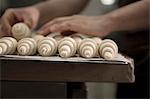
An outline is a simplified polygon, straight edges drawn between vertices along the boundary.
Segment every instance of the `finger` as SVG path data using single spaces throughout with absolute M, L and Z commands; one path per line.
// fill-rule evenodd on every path
M 17 20 L 21 22 L 22 20 L 23 22 L 23 19 L 22 14 L 19 13 L 14 11 L 14 15 L 15 15 Z
M 10 9 L 6 10 L 6 11 L 2 17 L 2 25 L 1 30 L 8 35 L 11 36 L 11 26 L 16 22 L 16 18 L 14 14 L 14 11 L 11 9 Z
M 56 28 L 57 29 L 52 31 L 51 30 L 49 25 L 46 25 L 44 29 L 42 30 L 37 31 L 38 34 L 42 35 L 46 35 L 50 33 L 51 32 L 59 32 L 57 30 L 59 27 L 58 26 L 60 25 L 53 25 L 52 28 Z
M 75 33 L 75 32 L 71 30 L 72 29 L 66 26 L 64 25 L 66 24 L 61 24 L 59 25 L 55 25 L 50 28 L 50 31 L 53 32 L 59 32 L 64 36 L 68 36 Z
M 73 19 L 72 16 L 67 16 L 69 17 L 62 17 L 54 19 L 49 23 L 49 25 L 58 24 L 63 23 L 61 22 L 72 20 Z
M 51 21 L 45 25 L 41 28 L 39 30 L 41 31 L 48 27 L 49 27 L 54 24 L 59 24 L 65 21 L 73 20 L 72 19 L 71 15 L 70 17 L 66 17 L 56 18 Z
M 53 32 L 60 32 L 64 34 L 62 35 L 68 35 L 73 33 L 74 32 L 86 34 L 88 33 L 86 29 L 85 31 L 83 24 L 79 23 L 81 22 L 79 21 L 72 20 L 74 21 L 70 21 L 59 24 L 56 24 L 50 27 L 50 31 Z M 67 31 L 72 31 L 70 32 L 65 32 Z
M 71 22 L 73 21 L 66 21 L 68 22 L 64 22 L 59 24 L 55 24 L 50 27 L 50 31 L 53 32 L 59 32 L 70 31 L 74 31 L 74 23 Z
M 29 17 L 28 15 L 24 15 L 23 18 L 24 23 L 27 25 L 28 25 L 28 26 L 31 30 L 33 28 L 33 24 L 32 19 L 29 14 Z
M 65 17 L 57 18 L 46 24 L 41 28 L 39 29 L 38 33 L 42 35 L 46 35 L 50 33 L 51 32 L 59 32 L 68 31 L 70 29 L 71 31 L 72 27 L 69 27 L 73 25 L 71 25 L 71 21 L 73 21 L 73 17 L 71 16 L 69 17 Z
M 36 32 L 39 34 L 42 35 L 47 35 L 49 32 L 50 31 L 48 25 L 49 27 L 49 23 L 46 24 Z
M 62 17 L 60 18 L 56 18 L 46 24 L 39 29 L 39 31 L 41 31 L 49 27 L 54 24 L 61 23 L 64 21 L 67 21 L 72 19 L 72 17 Z
M 47 28 L 48 28 L 50 22 L 47 23 L 40 28 L 37 32 L 40 33 Z
M 38 23 L 38 20 L 40 19 L 32 19 L 32 29 L 36 28 L 36 27 Z
M 50 31 L 49 27 L 47 28 L 45 28 L 45 29 L 41 31 L 37 31 L 38 34 L 46 36 L 47 35 L 51 32 Z

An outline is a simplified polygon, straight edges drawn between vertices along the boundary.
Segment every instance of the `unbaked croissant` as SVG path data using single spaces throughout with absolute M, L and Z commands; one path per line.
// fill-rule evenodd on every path
M 88 35 L 79 33 L 75 33 L 69 36 L 74 37 L 79 37 L 83 39 L 86 38 L 91 37 Z
M 82 57 L 89 58 L 96 57 L 97 56 L 98 46 L 96 41 L 90 38 L 86 38 L 84 39 L 83 39 L 79 46 L 79 53 Z
M 24 23 L 17 23 L 13 25 L 12 28 L 12 33 L 13 37 L 14 37 L 18 40 L 22 39 L 23 38 L 31 37 L 31 32 L 28 26 Z
M 24 38 L 20 40 L 19 40 L 17 48 L 19 54 L 22 55 L 27 55 L 25 56 L 30 55 L 34 55 L 35 54 L 37 49 L 37 45 L 36 41 L 32 38 Z
M 55 39 L 57 42 L 63 38 L 63 37 L 60 32 L 53 32 L 55 33 L 51 33 L 46 37 L 51 37 Z
M 75 40 L 73 38 L 69 37 L 63 37 L 65 38 L 61 39 L 58 45 L 58 51 L 60 56 L 63 57 L 67 58 L 75 55 L 77 49 L 77 45 Z
M 71 37 L 76 41 L 77 45 L 77 51 L 82 40 L 83 39 L 88 37 L 88 36 L 83 34 L 77 33 L 73 34 L 69 36 Z
M 92 37 L 92 39 L 96 41 L 96 42 L 99 47 L 102 41 L 102 39 L 98 37 Z
M 14 54 L 15 50 L 16 52 L 17 43 L 16 39 L 15 39 L 11 37 L 4 37 L 0 39 L 0 55 L 10 54 Z
M 36 35 L 32 35 L 32 37 L 37 43 L 45 37 L 42 35 L 34 34 Z
M 104 39 L 100 45 L 99 50 L 100 56 L 104 58 L 105 59 L 113 59 L 115 56 L 116 58 L 116 56 L 118 53 L 118 47 L 116 43 L 112 40 L 108 39 L 105 39 L 105 41 Z
M 43 39 L 39 41 L 38 46 L 38 51 L 40 55 L 45 56 L 50 56 L 56 54 L 57 48 L 57 44 L 58 46 L 57 42 L 54 38 L 50 37 L 44 37 Z

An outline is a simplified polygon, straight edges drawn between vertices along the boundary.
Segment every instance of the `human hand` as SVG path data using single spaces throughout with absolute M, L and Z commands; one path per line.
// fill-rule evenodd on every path
M 38 10 L 36 8 L 32 7 L 28 7 L 24 8 L 14 8 L 6 10 L 3 16 L 2 17 L 1 22 L 2 20 L 1 24 L 0 33 L 0 37 L 7 36 L 12 36 L 11 29 L 12 25 L 13 25 L 18 22 L 23 22 L 28 25 L 30 29 L 31 29 L 35 28 L 38 22 L 40 14 Z
M 111 29 L 110 22 L 107 18 L 106 16 L 88 16 L 74 15 L 76 16 L 65 17 L 57 18 L 49 22 L 39 29 L 38 33 L 44 35 L 46 35 L 50 33 L 51 32 L 55 32 L 68 33 L 66 32 L 64 31 L 71 31 L 79 33 L 87 34 L 89 35 L 98 36 L 102 37 L 108 35 L 110 33 Z M 73 32 L 68 32 L 71 33 Z

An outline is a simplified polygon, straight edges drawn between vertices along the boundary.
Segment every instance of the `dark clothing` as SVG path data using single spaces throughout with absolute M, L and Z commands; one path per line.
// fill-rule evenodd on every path
M 118 84 L 117 97 L 120 98 L 148 98 L 149 96 L 149 54 L 148 41 L 149 37 L 148 32 L 147 30 L 147 34 L 145 30 L 145 33 L 144 31 L 139 39 L 138 38 L 138 34 L 140 34 L 140 32 L 136 32 L 137 34 L 136 36 L 133 32 L 133 34 L 128 34 L 128 35 L 124 33 L 121 35 L 117 36 L 116 41 L 119 45 L 121 53 L 123 53 L 133 58 L 134 59 L 135 67 L 135 82 L 130 84 L 126 83 L 122 84 Z M 144 33 L 146 34 L 148 35 L 144 35 Z
M 116 34 L 120 34 L 116 37 L 118 38 L 114 38 L 119 45 L 118 45 L 120 49 L 119 49 L 122 53 L 126 54 L 134 59 L 135 67 L 135 82 L 130 84 L 125 83 L 123 84 L 118 84 L 117 97 L 118 98 L 148 98 L 149 96 L 149 29 L 144 29 L 146 30 L 136 32 L 132 32 L 118 33 Z M 135 2 L 140 0 L 120 0 L 119 3 L 120 6 L 122 6 Z
M 121 7 L 135 2 L 139 1 L 141 0 L 119 0 L 118 3 L 119 7 Z

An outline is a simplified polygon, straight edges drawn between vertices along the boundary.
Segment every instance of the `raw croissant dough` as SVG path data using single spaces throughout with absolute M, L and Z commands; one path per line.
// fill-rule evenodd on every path
M 16 39 L 15 39 L 11 37 L 4 37 L 0 39 L 0 55 L 10 54 L 14 54 L 15 50 L 16 52 L 17 43 Z
M 42 40 L 44 37 L 43 35 L 37 35 L 39 34 L 35 35 L 37 34 L 33 35 L 32 34 L 32 38 L 37 42 L 38 45 L 38 42 Z
M 73 34 L 69 36 L 71 37 L 76 41 L 77 45 L 77 51 L 78 49 L 80 44 L 83 39 L 88 37 L 88 36 L 83 34 L 77 33 Z
M 102 40 L 98 37 L 89 37 L 89 36 L 77 33 L 72 35 L 69 36 L 71 37 L 65 37 L 60 34 L 62 33 L 52 33 L 45 37 L 41 35 L 32 35 L 32 39 L 27 37 L 31 37 L 31 32 L 29 28 L 26 24 L 22 23 L 18 23 L 14 25 L 13 24 L 12 31 L 13 35 L 16 39 L 15 39 L 11 37 L 4 37 L 0 39 L 0 55 L 12 54 L 17 50 L 20 55 L 34 55 L 38 49 L 39 54 L 43 56 L 48 56 L 55 55 L 58 48 L 59 55 L 62 57 L 70 57 L 75 55 L 75 54 L 77 50 L 81 57 L 90 58 L 97 56 L 98 54 L 105 59 L 109 59 L 108 60 L 115 58 L 118 53 L 118 47 L 116 43 L 112 40 L 108 39 Z M 16 40 L 19 40 L 18 45 Z
M 40 55 L 45 56 L 50 56 L 56 54 L 57 50 L 57 45 L 58 45 L 56 40 L 54 38 L 50 37 L 44 37 L 43 39 L 39 41 L 38 46 L 38 51 Z
M 53 38 L 58 42 L 64 37 L 60 34 L 62 33 L 56 32 L 53 33 L 51 33 L 46 37 L 52 37 Z
M 36 41 L 32 38 L 24 38 L 20 40 L 19 40 L 17 48 L 19 54 L 22 55 L 34 55 L 35 54 L 37 49 L 37 45 Z
M 102 41 L 102 39 L 98 37 L 92 37 L 92 39 L 96 41 L 96 42 L 99 47 Z
M 60 56 L 63 57 L 67 58 L 75 55 L 77 49 L 77 45 L 75 40 L 73 38 L 69 37 L 63 37 L 65 38 L 61 39 L 58 45 L 58 51 Z
M 115 56 L 116 58 L 116 56 L 118 53 L 118 47 L 116 43 L 112 40 L 108 39 L 105 39 L 105 41 L 104 39 L 100 45 L 99 50 L 100 56 L 104 58 L 105 59 L 113 59 Z
M 86 39 L 83 39 L 79 46 L 79 54 L 83 57 L 88 58 L 95 57 L 96 56 L 98 52 L 96 51 L 98 51 L 98 47 L 97 43 L 94 39 L 88 38 L 84 38 Z
M 17 39 L 18 40 L 22 39 L 23 38 L 31 37 L 31 32 L 29 28 L 26 24 L 22 23 L 17 23 L 13 25 L 12 29 L 12 33 L 13 37 Z

